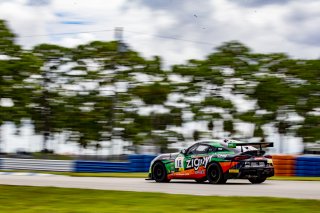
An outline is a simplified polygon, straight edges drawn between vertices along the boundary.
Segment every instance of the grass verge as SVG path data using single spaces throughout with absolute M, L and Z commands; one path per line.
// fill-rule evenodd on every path
M 277 180 L 292 181 L 320 181 L 320 177 L 307 177 L 291 176 L 275 176 L 268 179 L 271 180 Z
M 8 212 L 13 213 L 17 212 L 34 213 L 52 212 L 59 213 L 74 212 L 79 213 L 102 212 L 176 212 L 223 212 L 225 213 L 238 212 L 254 213 L 259 212 L 283 212 L 298 213 L 305 212 L 312 213 L 319 212 L 320 200 L 305 200 L 278 198 L 258 197 L 228 197 L 206 196 L 176 195 L 157 193 L 131 192 L 111 191 L 61 188 L 47 187 L 13 186 L 0 185 L 0 212 Z

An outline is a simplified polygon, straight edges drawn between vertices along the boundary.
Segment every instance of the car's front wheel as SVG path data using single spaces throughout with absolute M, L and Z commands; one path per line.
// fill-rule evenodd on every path
M 219 184 L 226 183 L 226 179 L 224 179 L 223 173 L 219 165 L 215 163 L 213 163 L 209 165 L 207 169 L 207 178 L 209 182 L 210 183 L 215 184 Z
M 167 178 L 167 174 L 166 169 L 163 163 L 159 162 L 158 162 L 154 164 L 152 171 L 153 179 L 157 182 L 168 182 L 171 180 Z
M 266 177 L 257 177 L 253 178 L 248 178 L 249 181 L 253 184 L 258 184 L 263 183 L 266 179 Z

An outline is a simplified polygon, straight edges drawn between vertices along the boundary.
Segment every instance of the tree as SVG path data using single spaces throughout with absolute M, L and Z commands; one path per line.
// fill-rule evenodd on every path
M 155 83 L 154 84 L 148 85 L 144 85 L 138 86 L 132 89 L 131 93 L 134 95 L 135 95 L 142 99 L 146 104 L 152 104 L 150 105 L 159 104 L 163 104 L 167 99 L 167 97 L 170 92 L 170 86 L 166 85 L 168 84 L 163 84 Z
M 22 118 L 30 118 L 30 112 L 28 107 L 31 103 L 31 96 L 30 95 L 33 89 L 33 83 L 28 81 L 28 77 L 38 73 L 40 65 L 40 61 L 30 53 L 23 51 L 19 45 L 15 44 L 15 36 L 7 26 L 5 21 L 0 20 L 0 126 L 6 121 L 14 122 L 19 127 Z M 1 130 L 0 132 L 0 143 L 1 141 Z
M 175 65 L 169 70 L 163 70 L 161 57 L 156 56 L 150 59 L 142 58 L 139 53 L 128 48 L 119 52 L 119 42 L 115 41 L 107 42 L 97 41 L 71 48 L 48 44 L 35 46 L 31 52 L 22 50 L 20 46 L 15 44 L 15 36 L 7 27 L 5 21 L 0 21 L 0 125 L 7 120 L 19 126 L 22 118 L 31 118 L 36 132 L 43 135 L 43 149 L 46 149 L 47 141 L 58 133 L 68 134 L 68 141 L 78 142 L 81 147 L 103 148 L 105 142 L 112 145 L 113 139 L 121 139 L 135 146 L 143 143 L 147 143 L 159 146 L 163 152 L 167 150 L 170 144 L 184 138 L 177 129 L 189 122 L 206 122 L 207 126 L 204 130 L 192 132 L 195 139 L 211 136 L 216 124 L 214 121 L 219 120 L 223 123 L 224 128 L 223 132 L 235 133 L 234 123 L 240 121 L 250 122 L 255 125 L 253 136 L 264 140 L 263 125 L 274 124 L 281 136 L 290 133 L 303 137 L 304 141 L 313 142 L 320 140 L 317 131 L 319 127 L 318 110 L 320 101 L 319 96 L 319 70 L 320 60 L 309 60 L 291 59 L 283 53 L 262 54 L 251 52 L 250 48 L 237 41 L 225 42 L 203 60 L 191 59 L 184 64 Z M 254 108 L 244 112 L 240 111 L 232 98 L 239 97 L 257 102 Z M 299 123 L 290 121 L 290 113 L 297 113 L 305 119 Z
M 64 74 L 68 71 L 61 70 L 62 66 L 70 62 L 70 49 L 50 44 L 42 44 L 33 48 L 32 53 L 40 59 L 41 59 L 42 65 L 39 73 L 40 77 L 37 76 L 36 79 L 29 77 L 37 83 L 37 86 L 32 94 L 33 106 L 31 109 L 31 115 L 35 129 L 35 132 L 43 134 L 43 151 L 47 151 L 47 143 L 50 137 L 53 137 L 55 132 L 61 132 L 65 126 L 63 121 L 64 117 L 69 115 L 63 113 L 66 102 L 63 98 L 63 84 L 67 84 L 69 79 L 65 78 Z

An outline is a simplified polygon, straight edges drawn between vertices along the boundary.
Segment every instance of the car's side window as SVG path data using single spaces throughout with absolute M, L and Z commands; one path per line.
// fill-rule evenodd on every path
M 200 144 L 196 149 L 194 154 L 207 154 L 209 150 L 209 146 L 208 145 Z
M 216 148 L 211 146 L 210 146 L 208 150 L 208 152 L 215 152 L 216 150 Z
M 195 154 L 196 150 L 198 146 L 198 144 L 196 144 L 192 146 L 188 149 L 186 154 L 189 155 Z

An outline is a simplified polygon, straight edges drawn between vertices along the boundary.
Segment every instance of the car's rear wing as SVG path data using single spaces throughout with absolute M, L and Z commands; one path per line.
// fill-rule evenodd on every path
M 243 146 L 248 146 L 259 147 L 261 151 L 263 149 L 261 148 L 272 147 L 273 147 L 274 143 L 272 142 L 239 142 L 232 141 L 228 142 L 228 147 L 233 148 L 240 146 L 241 147 L 241 151 L 243 150 Z

